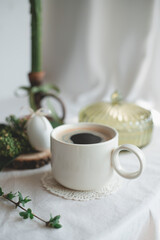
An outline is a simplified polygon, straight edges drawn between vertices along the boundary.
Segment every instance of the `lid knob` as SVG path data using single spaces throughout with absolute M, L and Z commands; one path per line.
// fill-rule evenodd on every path
M 117 91 L 113 92 L 113 94 L 111 96 L 111 100 L 112 104 L 117 104 L 121 102 L 122 100 L 123 99 L 121 94 L 119 94 L 121 93 L 116 90 Z

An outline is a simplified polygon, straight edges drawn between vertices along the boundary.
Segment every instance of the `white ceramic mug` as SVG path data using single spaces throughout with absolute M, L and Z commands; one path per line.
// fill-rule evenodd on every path
M 136 178 L 140 176 L 144 167 L 145 162 L 145 158 L 143 152 L 137 147 L 133 145 L 129 144 L 118 146 L 118 132 L 113 128 L 103 125 L 91 123 L 79 123 L 75 124 L 68 124 L 60 126 L 53 130 L 51 134 L 51 151 L 52 155 L 51 162 L 54 179 L 62 185 L 68 188 L 78 190 L 92 190 L 100 188 L 109 182 L 114 175 L 115 170 L 120 176 L 125 178 L 130 179 Z M 67 143 L 63 141 L 58 137 L 64 133 L 64 132 L 72 130 L 81 129 L 85 129 L 92 128 L 109 135 L 110 139 L 106 141 L 98 143 L 90 144 L 79 144 Z M 128 172 L 122 168 L 119 159 L 119 151 L 126 150 L 134 153 L 137 157 L 139 161 L 139 170 L 132 172 Z

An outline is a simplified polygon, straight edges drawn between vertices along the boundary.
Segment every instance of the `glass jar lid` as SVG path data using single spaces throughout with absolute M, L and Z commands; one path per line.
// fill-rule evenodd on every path
M 144 146 L 150 141 L 153 125 L 152 117 L 151 112 L 137 105 L 132 103 L 124 102 L 122 96 L 116 90 L 111 97 L 111 102 L 98 102 L 88 106 L 81 110 L 79 114 L 79 122 L 94 122 L 107 125 L 116 128 L 119 133 L 119 143 L 122 144 L 127 143 L 131 143 L 136 145 L 140 147 Z

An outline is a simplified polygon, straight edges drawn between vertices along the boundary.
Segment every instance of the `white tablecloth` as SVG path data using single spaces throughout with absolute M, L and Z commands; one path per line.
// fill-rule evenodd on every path
M 116 193 L 100 200 L 95 200 L 84 202 L 79 202 L 70 200 L 66 200 L 53 195 L 45 190 L 41 183 L 41 178 L 45 172 L 51 168 L 50 165 L 44 167 L 36 170 L 14 171 L 6 171 L 0 172 L 0 185 L 5 192 L 13 191 L 14 192 L 20 191 L 25 196 L 29 195 L 33 200 L 25 206 L 32 208 L 33 212 L 43 218 L 49 221 L 50 213 L 54 216 L 60 214 L 63 227 L 57 230 L 44 227 L 43 223 L 36 220 L 22 220 L 19 215 L 19 209 L 15 209 L 13 205 L 6 200 L 0 199 L 0 240 L 26 240 L 30 239 L 39 240 L 46 240 L 50 239 L 63 240 L 124 240 L 156 240 L 160 239 L 160 150 L 160 127 L 155 127 L 151 143 L 143 149 L 146 156 L 146 168 L 143 175 L 139 178 L 134 180 L 124 180 L 121 189 Z M 121 153 L 125 167 L 136 167 L 136 159 L 133 155 Z

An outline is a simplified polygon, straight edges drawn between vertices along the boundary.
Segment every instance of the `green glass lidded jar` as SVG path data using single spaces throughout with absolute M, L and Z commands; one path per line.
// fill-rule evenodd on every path
M 151 112 L 137 105 L 130 103 L 124 102 L 120 94 L 116 90 L 111 97 L 111 102 L 98 102 L 88 106 L 81 110 L 79 114 L 79 122 L 92 122 L 96 123 L 103 124 L 116 128 L 119 133 L 119 144 L 133 144 L 139 147 L 143 147 L 149 143 L 151 139 L 153 127 L 153 123 L 152 119 Z

